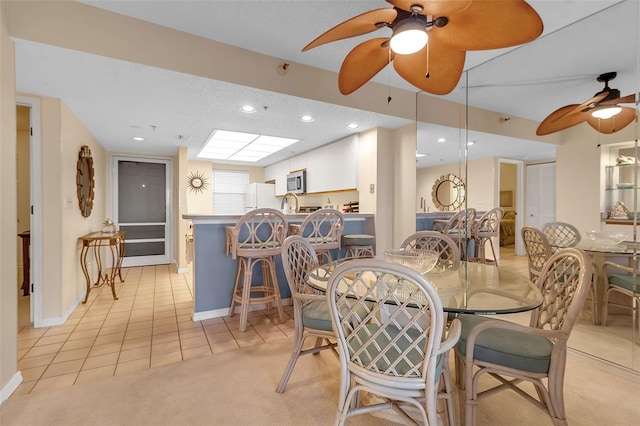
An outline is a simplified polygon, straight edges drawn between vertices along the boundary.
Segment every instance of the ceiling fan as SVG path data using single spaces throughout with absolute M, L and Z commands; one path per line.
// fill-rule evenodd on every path
M 395 7 L 371 10 L 341 23 L 322 34 L 303 48 L 303 52 L 327 43 L 372 32 L 381 28 L 392 28 L 392 37 L 373 38 L 360 44 L 349 52 L 340 68 L 338 85 L 341 93 L 347 95 L 358 89 L 392 61 L 398 74 L 410 83 L 423 91 L 439 95 L 447 94 L 455 88 L 463 71 L 466 51 L 502 48 L 526 43 L 536 38 L 542 33 L 543 23 L 536 11 L 523 0 L 385 0 Z
M 617 76 L 617 72 L 608 72 L 597 77 L 597 81 L 604 83 L 605 87 L 591 98 L 581 104 L 573 104 L 562 107 L 553 112 L 542 121 L 536 131 L 537 136 L 545 135 L 569 128 L 585 121 L 598 132 L 606 134 L 611 134 L 622 129 L 632 122 L 636 116 L 636 108 L 620 105 L 627 103 L 634 103 L 636 99 L 634 93 L 620 98 L 620 91 L 609 87 L 608 82 Z

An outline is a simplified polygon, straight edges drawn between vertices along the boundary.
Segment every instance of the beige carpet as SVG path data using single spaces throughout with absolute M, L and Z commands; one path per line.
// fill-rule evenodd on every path
M 80 384 L 68 388 L 12 397 L 0 408 L 0 422 L 3 426 L 18 425 L 300 425 L 332 425 L 334 420 L 338 387 L 338 360 L 330 353 L 301 357 L 284 394 L 274 392 L 291 350 L 291 340 L 287 340 L 251 347 L 147 370 L 124 376 L 111 377 L 94 383 Z M 593 363 L 569 356 L 565 392 L 569 425 L 633 425 L 640 416 L 640 384 L 602 370 Z M 551 421 L 545 413 L 511 392 L 503 392 L 480 403 L 478 425 L 550 425 Z M 381 417 L 365 415 L 349 419 L 348 425 L 389 425 L 392 413 Z

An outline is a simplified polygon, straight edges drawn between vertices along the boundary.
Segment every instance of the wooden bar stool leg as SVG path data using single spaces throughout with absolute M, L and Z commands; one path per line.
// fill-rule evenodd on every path
M 276 272 L 275 263 L 273 257 L 268 260 L 271 275 L 270 284 L 272 288 L 273 292 L 274 300 L 272 300 L 271 304 L 273 307 L 273 302 L 275 301 L 278 311 L 281 324 L 284 323 L 284 314 L 282 305 L 280 292 L 277 279 Z
M 241 279 L 242 279 L 243 259 L 239 257 L 237 272 L 233 292 L 232 291 L 231 303 L 229 311 L 229 317 L 233 317 L 235 313 L 236 296 L 239 292 Z
M 246 331 L 246 327 L 247 323 L 251 294 L 252 273 L 254 262 L 250 259 L 246 259 L 247 265 L 245 265 L 245 271 L 243 275 L 243 284 L 240 299 L 241 307 L 240 320 L 239 331 L 242 332 Z

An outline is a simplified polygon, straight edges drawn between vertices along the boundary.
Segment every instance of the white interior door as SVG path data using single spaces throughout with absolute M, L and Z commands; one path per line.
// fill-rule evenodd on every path
M 526 189 L 526 211 L 525 224 L 540 229 L 542 225 L 548 222 L 555 221 L 555 163 L 538 164 L 528 165 L 526 174 L 527 178 Z
M 126 231 L 125 241 L 126 245 L 123 266 L 138 266 L 170 263 L 172 250 L 171 239 L 172 232 L 171 227 L 171 160 L 148 159 L 144 158 L 114 156 L 112 161 L 113 181 L 112 193 L 114 197 L 112 217 L 120 230 Z

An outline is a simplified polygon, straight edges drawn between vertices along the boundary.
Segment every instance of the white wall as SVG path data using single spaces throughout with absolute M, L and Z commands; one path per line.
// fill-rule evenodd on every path
M 17 262 L 15 238 L 17 233 L 16 160 L 16 126 L 14 42 L 9 38 L 7 21 L 8 17 L 8 2 L 0 2 L 0 200 L 0 267 L 0 335 L 0 404 L 9 396 L 22 380 L 17 368 L 17 291 L 16 286 Z
M 600 213 L 602 204 L 604 184 L 603 180 L 605 164 L 601 163 L 602 147 L 616 143 L 625 142 L 631 143 L 640 133 L 637 123 L 633 123 L 619 132 L 611 135 L 606 135 L 596 132 L 588 125 L 582 124 L 564 131 L 564 143 L 558 147 L 556 161 L 556 220 L 571 223 L 579 229 L 583 235 L 587 230 L 601 229 Z M 632 227 L 627 227 L 630 235 Z
M 420 196 L 425 196 L 427 203 L 428 212 L 436 212 L 439 210 L 434 206 L 432 195 L 433 185 L 440 176 L 451 173 L 461 177 L 465 182 L 467 186 L 467 207 L 475 208 L 479 211 L 485 211 L 490 209 L 499 205 L 499 200 L 496 191 L 497 167 L 497 159 L 494 157 L 469 161 L 467 168 L 469 179 L 465 179 L 465 170 L 462 164 L 455 163 L 439 166 L 417 169 L 416 205 L 419 209 Z

